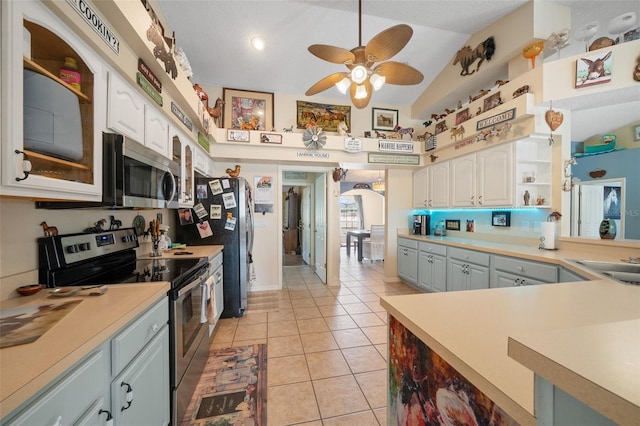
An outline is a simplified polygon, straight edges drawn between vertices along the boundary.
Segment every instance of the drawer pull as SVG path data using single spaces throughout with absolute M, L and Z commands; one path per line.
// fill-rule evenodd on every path
M 150 326 L 151 330 L 154 334 L 158 332 L 159 328 L 158 324 L 156 323 L 154 323 L 151 327 Z
M 524 272 L 524 267 L 520 266 L 519 265 L 516 269 L 521 272 Z
M 61 414 L 56 420 L 54 424 L 51 426 L 63 426 L 63 418 Z
M 121 382 L 121 387 L 126 385 L 126 399 L 127 405 L 121 407 L 121 411 L 124 411 L 128 409 L 132 405 L 133 397 L 133 391 L 131 385 L 125 382 Z

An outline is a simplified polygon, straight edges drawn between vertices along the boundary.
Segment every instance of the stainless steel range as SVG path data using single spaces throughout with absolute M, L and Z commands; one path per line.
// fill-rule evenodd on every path
M 170 377 L 171 388 L 166 391 L 170 392 L 172 425 L 179 424 L 189 403 L 207 358 L 209 346 L 208 323 L 203 321 L 202 303 L 206 279 L 210 276 L 208 258 L 190 259 L 155 259 L 151 260 L 137 259 L 135 249 L 140 246 L 134 228 L 128 228 L 98 233 L 82 233 L 52 236 L 38 239 L 39 255 L 39 281 L 49 287 L 76 286 L 167 281 L 172 284 L 169 293 Z

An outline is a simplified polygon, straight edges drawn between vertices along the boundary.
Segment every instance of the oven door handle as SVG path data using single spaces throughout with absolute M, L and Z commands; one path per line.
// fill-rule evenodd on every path
M 200 275 L 193 281 L 184 287 L 178 290 L 177 299 L 181 298 L 183 296 L 187 293 L 194 289 L 196 287 L 204 284 L 207 274 L 206 272 Z

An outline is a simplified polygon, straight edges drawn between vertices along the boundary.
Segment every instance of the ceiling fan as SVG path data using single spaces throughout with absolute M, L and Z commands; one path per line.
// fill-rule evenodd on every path
M 369 102 L 373 91 L 378 90 L 386 83 L 398 85 L 410 85 L 419 84 L 424 78 L 421 72 L 406 64 L 394 61 L 383 62 L 372 68 L 375 63 L 388 60 L 404 48 L 411 38 L 413 33 L 412 28 L 405 24 L 400 24 L 387 29 L 374 36 L 366 46 L 362 46 L 362 0 L 359 0 L 359 46 L 349 50 L 340 47 L 318 44 L 311 45 L 307 48 L 311 53 L 321 59 L 334 63 L 346 65 L 349 71 L 335 73 L 323 78 L 307 90 L 305 95 L 311 96 L 331 88 L 334 84 L 342 94 L 349 90 L 351 100 L 355 107 L 359 109 L 365 108 Z

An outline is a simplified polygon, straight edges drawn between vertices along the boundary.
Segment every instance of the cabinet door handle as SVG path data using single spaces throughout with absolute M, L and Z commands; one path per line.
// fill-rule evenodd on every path
M 56 420 L 54 424 L 51 426 L 63 426 L 63 418 L 61 414 Z
M 478 204 L 481 205 L 483 204 L 482 197 L 483 196 L 479 196 L 478 199 Z
M 474 200 L 475 196 L 472 195 L 471 198 L 471 205 L 475 205 L 475 201 Z
M 133 399 L 133 391 L 131 385 L 125 382 L 121 382 L 121 387 L 126 386 L 126 399 L 127 405 L 121 407 L 121 411 L 124 411 L 128 409 L 132 405 Z
M 432 200 L 428 200 L 428 207 L 432 207 Z
M 157 323 L 154 323 L 150 328 L 152 332 L 152 333 L 156 334 L 159 329 L 159 327 Z
M 516 280 L 515 278 L 515 284 L 513 285 L 518 286 L 520 286 L 521 285 L 520 280 L 518 277 Z
M 32 166 L 29 158 L 28 155 L 24 152 L 16 149 L 15 154 L 23 154 L 22 168 L 24 176 L 22 177 L 17 177 L 14 179 L 18 182 L 22 181 L 28 178 L 29 177 Z
M 108 426 L 112 426 L 113 424 L 113 418 L 111 412 L 107 410 L 101 409 L 99 411 L 99 415 L 106 413 L 107 415 L 107 417 L 105 421 L 106 422 L 105 425 Z

